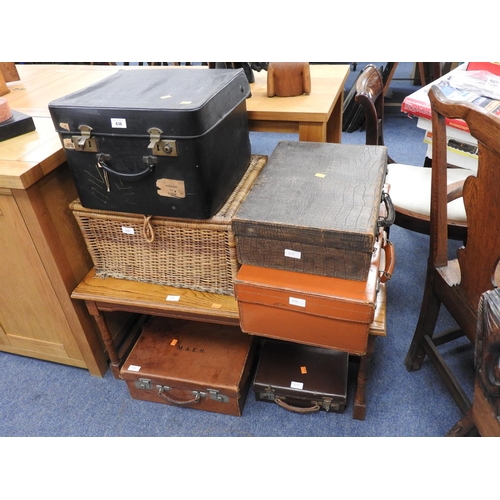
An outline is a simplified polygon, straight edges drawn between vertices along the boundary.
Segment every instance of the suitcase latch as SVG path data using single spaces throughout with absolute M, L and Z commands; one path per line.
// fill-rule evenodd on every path
M 159 156 L 171 156 L 175 157 L 178 156 L 176 144 L 175 140 L 161 139 L 162 130 L 154 127 L 147 130 L 150 135 L 150 142 L 148 146 L 152 151 L 152 154 Z
M 265 391 L 259 393 L 260 398 L 265 400 L 274 401 L 275 399 L 275 395 L 273 389 L 269 386 L 267 386 L 265 390 Z
M 340 408 L 340 404 L 332 402 L 332 398 L 328 398 L 324 397 L 322 402 L 322 406 L 325 411 L 329 411 L 330 409 L 334 411 L 338 411 Z
M 152 389 L 152 383 L 151 381 L 147 379 L 139 378 L 139 379 L 135 381 L 135 387 L 139 389 L 143 389 L 148 390 Z
M 228 403 L 229 401 L 229 397 L 222 394 L 220 394 L 218 390 L 208 389 L 207 390 L 207 391 L 210 397 L 210 399 L 220 402 Z
M 91 136 L 92 128 L 86 125 L 82 125 L 78 127 L 82 135 L 78 136 L 72 136 L 72 141 L 75 147 L 75 151 L 90 152 L 97 152 L 98 150 L 97 142 L 96 138 Z

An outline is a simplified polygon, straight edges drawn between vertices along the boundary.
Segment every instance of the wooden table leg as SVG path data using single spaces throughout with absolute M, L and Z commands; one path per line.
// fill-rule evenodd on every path
M 360 357 L 360 361 L 357 380 L 357 387 L 354 404 L 353 413 L 353 418 L 357 420 L 365 420 L 366 410 L 366 386 L 369 376 L 369 371 L 371 360 L 374 350 L 376 336 L 369 334 L 366 354 Z
M 326 142 L 327 138 L 327 128 L 326 123 L 316 122 L 299 122 L 299 141 L 312 142 Z
M 104 317 L 97 307 L 94 301 L 85 301 L 89 314 L 93 316 L 99 329 L 102 339 L 110 360 L 110 367 L 115 378 L 119 378 L 119 372 L 121 361 L 117 351 L 111 334 L 108 328 L 106 321 Z
M 342 135 L 342 129 L 344 93 L 343 94 L 343 90 L 336 103 L 333 110 L 327 123 L 326 136 L 326 142 L 331 143 L 341 143 Z

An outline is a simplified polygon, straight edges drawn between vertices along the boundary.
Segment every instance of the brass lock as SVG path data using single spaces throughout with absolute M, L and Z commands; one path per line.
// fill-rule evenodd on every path
M 153 127 L 147 130 L 150 135 L 150 142 L 148 146 L 152 151 L 152 154 L 158 156 L 170 156 L 174 157 L 178 156 L 176 142 L 175 140 L 161 139 L 162 130 Z
M 80 125 L 78 129 L 82 132 L 80 136 L 72 136 L 72 143 L 73 141 L 75 151 L 90 152 L 98 152 L 98 147 L 96 138 L 91 136 L 92 128 L 86 125 Z
M 135 387 L 139 389 L 148 390 L 152 389 L 152 383 L 151 381 L 147 379 L 140 378 L 134 382 L 135 386 Z

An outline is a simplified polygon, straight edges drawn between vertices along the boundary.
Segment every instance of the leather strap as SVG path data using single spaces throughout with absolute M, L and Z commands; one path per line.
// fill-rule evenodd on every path
M 394 245 L 388 240 L 384 237 L 383 245 L 382 247 L 385 253 L 385 263 L 384 270 L 380 272 L 380 282 L 383 283 L 391 279 L 394 270 L 395 264 L 395 258 Z
M 277 397 L 274 400 L 279 406 L 289 411 L 291 411 L 297 413 L 307 413 L 316 412 L 320 410 L 320 406 L 316 403 L 313 407 L 305 407 L 307 408 L 297 407 L 284 402 L 281 398 Z
M 170 397 L 165 393 L 164 388 L 163 386 L 158 388 L 158 395 L 169 402 L 175 405 L 186 405 L 190 404 L 197 403 L 200 401 L 200 395 L 199 393 L 195 393 L 195 397 L 188 400 L 177 400 Z

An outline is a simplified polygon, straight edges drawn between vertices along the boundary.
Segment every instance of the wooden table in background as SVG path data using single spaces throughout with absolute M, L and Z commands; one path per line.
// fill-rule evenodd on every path
M 267 97 L 267 71 L 254 72 L 255 82 L 250 85 L 252 96 L 247 101 L 247 111 L 250 131 L 298 133 L 300 141 L 341 143 L 344 86 L 350 71 L 349 65 L 311 65 L 311 94 L 292 97 Z M 18 70 L 22 79 L 21 83 L 10 86 L 11 90 L 9 97 L 11 108 L 33 116 L 50 117 L 47 105 L 52 100 L 90 85 L 120 70 L 144 70 L 163 71 L 166 67 L 156 66 L 140 66 L 36 65 L 18 65 Z M 211 71 L 205 66 L 189 66 L 191 70 Z M 181 67 L 170 67 L 166 70 L 175 70 Z
M 267 97 L 267 71 L 255 72 L 255 83 L 251 84 L 252 97 L 247 101 L 247 108 L 250 130 L 255 131 L 268 132 L 299 133 L 299 141 L 340 143 L 342 134 L 342 119 L 344 92 L 344 86 L 350 71 L 349 65 L 310 65 L 311 81 L 311 94 L 292 97 Z

